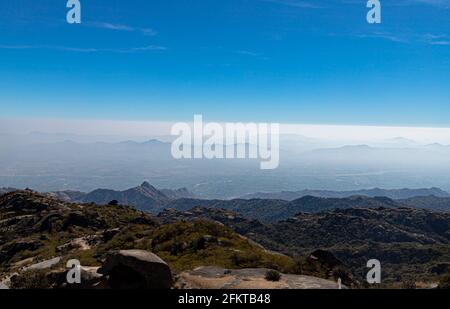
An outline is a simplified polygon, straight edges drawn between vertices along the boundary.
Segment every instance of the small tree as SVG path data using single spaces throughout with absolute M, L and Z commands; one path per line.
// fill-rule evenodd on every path
M 47 270 L 27 270 L 18 275 L 13 276 L 11 279 L 11 284 L 10 289 L 49 289 L 51 285 L 47 276 Z
M 116 200 L 113 200 L 109 202 L 108 205 L 113 206 L 118 206 L 119 204 L 120 203 Z
M 280 280 L 281 279 L 281 275 L 278 271 L 274 270 L 268 270 L 265 275 L 265 279 L 268 281 L 273 281 L 275 282 Z

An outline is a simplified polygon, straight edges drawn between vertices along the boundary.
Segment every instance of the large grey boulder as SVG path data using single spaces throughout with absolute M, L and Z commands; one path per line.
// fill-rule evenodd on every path
M 122 289 L 169 289 L 172 285 L 172 275 L 169 266 L 160 258 L 156 255 L 148 251 L 140 250 L 120 250 L 108 254 L 105 262 L 98 272 L 108 277 L 108 283 L 111 288 Z

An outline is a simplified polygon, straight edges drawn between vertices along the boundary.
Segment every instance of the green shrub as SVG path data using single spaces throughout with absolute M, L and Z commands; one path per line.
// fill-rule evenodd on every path
M 47 270 L 27 270 L 18 275 L 12 277 L 11 282 L 10 289 L 49 289 L 51 286 L 50 282 L 47 276 Z
M 268 270 L 265 275 L 265 278 L 267 281 L 271 281 L 276 282 L 280 280 L 281 279 L 281 275 L 278 271 L 274 270 Z

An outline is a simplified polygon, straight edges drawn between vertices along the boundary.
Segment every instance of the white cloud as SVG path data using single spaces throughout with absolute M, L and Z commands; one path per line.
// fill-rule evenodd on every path
M 385 32 L 374 32 L 372 33 L 364 34 L 360 34 L 356 35 L 357 37 L 362 38 L 378 38 L 388 40 L 392 42 L 401 43 L 407 43 L 408 41 L 406 38 L 395 35 Z
M 70 47 L 62 46 L 40 45 L 0 45 L 0 49 L 22 50 L 33 49 L 46 49 L 63 51 L 78 52 L 88 53 L 97 52 L 101 50 L 94 48 L 86 48 Z
M 115 48 L 94 48 L 72 47 L 65 46 L 43 45 L 0 45 L 0 49 L 22 50 L 35 49 L 45 49 L 59 51 L 86 53 L 108 52 L 115 53 L 128 53 L 143 52 L 160 51 L 164 51 L 168 49 L 164 46 L 154 45 L 150 45 L 139 47 Z
M 104 29 L 111 30 L 119 31 L 134 32 L 139 32 L 146 36 L 153 36 L 157 35 L 157 33 L 154 29 L 150 28 L 145 28 L 135 27 L 127 25 L 121 24 L 116 24 L 105 22 L 86 22 L 85 24 L 88 26 Z
M 434 41 L 429 44 L 436 45 L 450 45 L 450 41 L 444 41 L 440 40 L 442 41 Z
M 422 40 L 426 43 L 433 45 L 450 45 L 450 37 L 446 35 L 442 34 L 431 34 L 429 33 L 422 36 Z

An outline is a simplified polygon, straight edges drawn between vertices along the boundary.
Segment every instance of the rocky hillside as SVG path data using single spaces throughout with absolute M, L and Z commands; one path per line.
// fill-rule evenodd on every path
M 317 249 L 321 249 L 331 252 L 350 268 L 357 277 L 363 278 L 366 271 L 365 264 L 370 259 L 376 258 L 382 262 L 384 270 L 383 275 L 389 282 L 396 282 L 406 280 L 438 280 L 439 276 L 446 272 L 450 259 L 450 214 L 410 208 L 360 208 L 334 209 L 318 213 L 301 213 L 290 219 L 273 223 L 262 223 L 256 220 L 251 220 L 233 212 L 226 210 L 203 208 L 195 208 L 189 211 L 179 212 L 172 210 L 166 210 L 158 217 L 167 222 L 183 219 L 192 220 L 208 218 L 216 222 L 220 222 L 270 249 L 287 254 L 305 256 Z
M 120 204 L 133 206 L 140 210 L 157 214 L 165 208 L 171 208 L 184 211 L 197 207 L 219 208 L 234 211 L 248 218 L 256 219 L 265 222 L 274 222 L 291 218 L 301 212 L 314 213 L 332 209 L 361 208 L 376 208 L 380 207 L 391 208 L 408 207 L 444 211 L 450 211 L 450 198 L 443 197 L 447 193 L 437 188 L 425 189 L 411 189 L 389 190 L 378 189 L 342 192 L 328 191 L 320 191 L 325 196 L 340 196 L 338 197 L 317 197 L 310 195 L 304 196 L 290 201 L 279 199 L 250 199 L 216 200 L 195 199 L 192 193 L 185 188 L 176 190 L 158 189 L 146 182 L 139 186 L 122 191 L 118 191 L 107 189 L 98 189 L 88 193 L 76 191 L 62 191 L 49 193 L 49 196 L 70 202 L 87 203 L 95 203 L 99 205 L 105 205 L 114 200 Z M 398 198 L 402 197 L 417 196 L 407 199 L 399 200 L 386 197 L 383 194 Z M 352 193 L 361 193 L 361 195 L 346 196 Z M 421 196 L 427 194 L 436 194 L 436 196 Z M 310 191 L 314 195 L 318 192 Z
M 399 201 L 402 203 L 409 206 L 409 207 L 426 209 L 439 211 L 443 211 L 450 212 L 450 197 L 423 196 L 421 197 L 415 197 Z
M 424 210 L 403 208 L 393 209 L 379 208 L 381 209 L 341 209 L 315 214 L 299 214 L 295 218 L 275 224 L 270 237 L 272 241 L 281 242 L 291 250 L 301 253 L 317 247 L 330 251 L 352 268 L 357 275 L 365 273 L 365 263 L 370 259 L 374 258 L 378 259 L 383 263 L 384 277 L 393 281 L 422 279 L 429 280 L 438 274 L 433 270 L 438 264 L 450 262 L 450 214 L 432 212 Z
M 0 188 L 0 195 L 2 195 L 9 192 L 15 191 L 18 189 L 10 188 Z
M 142 226 L 153 228 L 157 227 L 157 222 L 149 215 L 129 207 L 117 206 L 109 206 L 99 207 L 95 205 L 86 205 L 66 203 L 31 191 L 26 190 L 8 193 L 0 197 L 0 272 L 14 270 L 30 263 L 45 259 L 68 254 L 90 258 L 88 253 L 92 253 L 92 248 L 112 240 L 120 231 L 133 226 Z
M 372 198 L 361 196 L 355 196 L 347 198 L 322 198 L 307 196 L 290 202 L 282 200 L 268 200 L 256 199 L 246 200 L 242 199 L 230 200 L 207 200 L 181 199 L 170 202 L 167 207 L 183 211 L 198 207 L 219 208 L 229 210 L 238 213 L 247 218 L 256 219 L 263 222 L 276 222 L 282 220 L 288 219 L 301 212 L 314 213 L 332 209 L 363 208 L 377 208 L 381 207 L 390 208 L 397 208 L 406 206 L 389 198 L 380 197 Z
M 186 188 L 182 188 L 178 189 L 174 189 L 176 190 L 168 189 L 161 189 L 160 191 L 170 199 L 173 200 L 183 198 L 195 198 L 195 195 Z
M 340 277 L 346 286 L 360 286 L 367 270 L 365 266 L 368 260 L 375 258 L 381 261 L 383 269 L 383 277 L 386 283 L 413 282 L 421 281 L 435 283 L 448 272 L 450 257 L 450 213 L 400 207 L 376 207 L 378 203 L 390 205 L 390 199 L 372 199 L 372 208 L 363 208 L 358 197 L 353 200 L 354 208 L 330 209 L 322 212 L 300 213 L 286 220 L 262 222 L 256 219 L 249 218 L 230 210 L 197 207 L 183 212 L 171 208 L 161 212 L 157 217 L 127 206 L 86 204 L 65 202 L 30 190 L 7 193 L 0 197 L 0 277 L 9 277 L 13 274 L 46 269 L 45 274 L 48 281 L 49 271 L 62 271 L 67 260 L 77 258 L 88 270 L 96 269 L 95 274 L 88 274 L 97 277 L 97 267 L 106 265 L 112 255 L 119 250 L 140 250 L 153 253 L 166 262 L 177 279 L 182 273 L 193 279 L 191 271 L 199 267 L 212 266 L 226 269 L 270 268 L 285 274 L 301 274 L 335 280 Z M 27 285 L 28 279 L 15 276 L 14 286 Z M 246 279 L 260 281 L 262 272 L 256 272 Z M 152 257 L 144 254 L 143 260 L 158 260 Z M 224 280 L 229 280 L 228 276 L 219 276 Z M 120 259 L 129 259 L 120 255 Z M 243 274 L 236 273 L 237 278 Z
M 300 213 L 317 213 L 329 210 L 338 209 L 361 208 L 369 208 L 373 209 L 382 208 L 388 208 L 397 209 L 406 207 L 420 209 L 426 209 L 436 211 L 448 211 L 450 203 L 448 198 L 428 197 L 420 197 L 403 200 L 395 200 L 385 197 L 377 197 L 355 196 L 344 198 L 323 198 L 310 196 L 306 196 L 292 201 L 258 199 L 212 200 L 180 199 L 172 201 L 165 207 L 185 211 L 197 207 L 217 208 L 229 210 L 238 213 L 247 218 L 256 219 L 262 222 L 271 223 L 291 218 Z
M 45 282 L 53 284 L 49 271 L 61 271 L 68 259 L 78 259 L 84 267 L 98 267 L 106 264 L 111 253 L 120 250 L 142 250 L 155 253 L 167 263 L 174 274 L 201 266 L 215 266 L 229 269 L 238 268 L 257 268 L 264 267 L 291 273 L 296 266 L 292 258 L 267 251 L 262 247 L 221 224 L 203 220 L 189 221 L 176 221 L 165 223 L 149 214 L 130 207 L 109 205 L 99 206 L 91 204 L 68 203 L 28 190 L 3 194 L 0 199 L 0 277 L 7 278 L 14 274 L 15 285 L 28 284 L 29 276 L 35 276 L 34 271 L 45 269 Z M 24 278 L 20 277 L 24 273 L 28 274 Z

